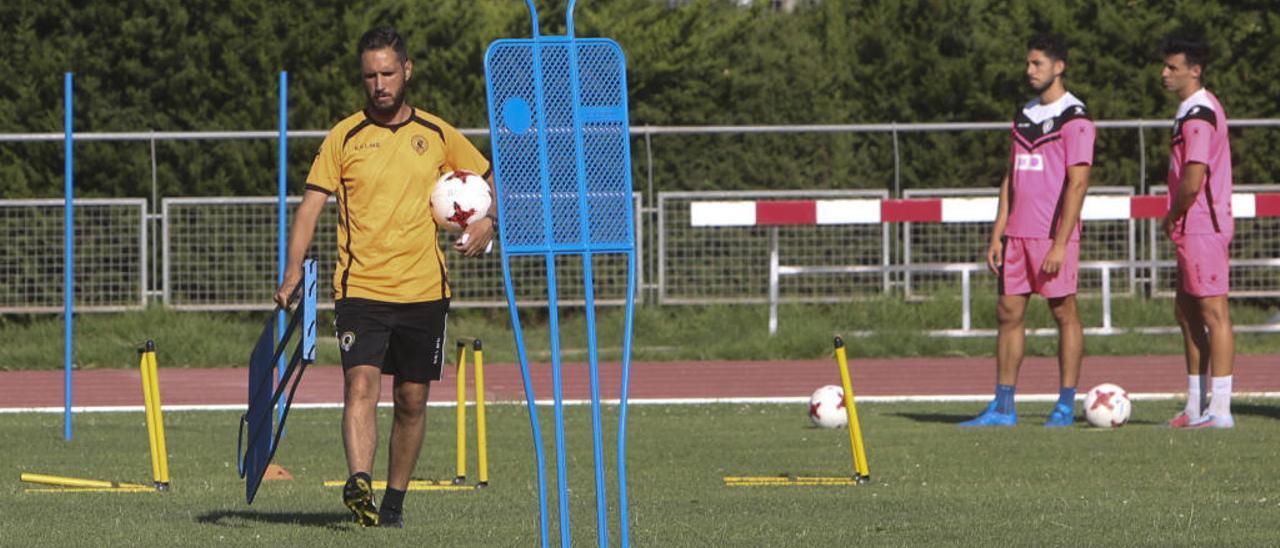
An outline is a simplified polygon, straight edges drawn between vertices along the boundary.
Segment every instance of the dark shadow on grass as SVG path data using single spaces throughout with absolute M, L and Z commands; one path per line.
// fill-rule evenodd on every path
M 234 511 L 217 511 L 205 513 L 196 517 L 196 522 L 205 525 L 211 525 L 236 528 L 247 527 L 239 521 L 273 524 L 296 525 L 318 527 L 339 531 L 351 529 L 346 526 L 353 523 L 352 517 L 349 512 L 264 512 L 238 510 Z
M 963 415 L 957 414 L 931 413 L 893 413 L 893 415 L 909 419 L 918 422 L 952 424 L 956 424 L 973 418 L 976 414 L 967 414 Z
M 893 413 L 893 415 L 924 423 L 957 424 L 975 417 L 977 415 L 959 414 L 929 413 Z M 1048 415 L 1023 415 L 1019 414 L 1019 425 L 1031 425 L 1040 426 Z M 1160 423 L 1156 421 L 1142 420 L 1130 420 L 1128 425 L 1155 425 Z M 1081 416 L 1077 416 L 1076 427 L 1088 428 L 1088 424 Z M 1275 417 L 1280 418 L 1280 407 L 1272 411 Z
M 1248 403 L 1233 402 L 1231 406 L 1231 414 L 1255 416 L 1274 419 L 1280 419 L 1280 405 L 1263 405 Z

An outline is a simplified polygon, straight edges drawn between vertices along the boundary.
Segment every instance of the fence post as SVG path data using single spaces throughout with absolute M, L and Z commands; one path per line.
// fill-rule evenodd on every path
M 902 197 L 900 178 L 900 163 L 899 140 L 898 131 L 896 122 L 893 122 L 891 127 L 894 157 L 894 192 L 892 197 L 897 199 Z
M 1112 329 L 1111 298 L 1110 276 L 1111 268 L 1108 264 L 1102 267 L 1102 289 L 1103 321 L 1103 329 L 1108 331 Z
M 778 229 L 776 226 L 770 228 L 769 293 L 769 334 L 773 335 L 777 333 L 778 317 L 779 289 L 779 262 Z

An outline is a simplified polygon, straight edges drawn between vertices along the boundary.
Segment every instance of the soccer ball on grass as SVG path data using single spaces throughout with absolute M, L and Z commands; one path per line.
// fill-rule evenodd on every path
M 1131 403 L 1127 392 L 1119 386 L 1111 383 L 1105 383 L 1091 388 L 1085 396 L 1084 407 L 1086 420 L 1093 426 L 1103 428 L 1115 428 L 1123 425 L 1128 421 L 1131 411 Z
M 844 402 L 844 392 L 840 386 L 827 385 L 815 390 L 810 399 L 809 416 L 814 425 L 823 428 L 837 428 L 846 427 L 848 423 L 848 417 Z

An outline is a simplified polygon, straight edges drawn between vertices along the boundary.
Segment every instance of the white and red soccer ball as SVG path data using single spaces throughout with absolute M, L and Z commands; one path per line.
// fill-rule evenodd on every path
M 470 224 L 488 215 L 493 203 L 488 182 L 480 176 L 465 170 L 458 170 L 444 174 L 436 183 L 430 198 L 430 205 L 433 218 L 437 225 L 451 232 L 461 232 Z
M 845 405 L 843 389 L 839 386 L 827 385 L 816 390 L 810 398 L 809 411 L 809 416 L 813 424 L 821 428 L 837 428 L 846 427 L 848 423 L 848 417 Z
M 1116 384 L 1104 383 L 1091 388 L 1086 394 L 1084 402 L 1085 417 L 1088 423 L 1096 427 L 1105 428 L 1114 428 L 1124 425 L 1129 419 L 1131 412 L 1131 401 L 1126 391 Z

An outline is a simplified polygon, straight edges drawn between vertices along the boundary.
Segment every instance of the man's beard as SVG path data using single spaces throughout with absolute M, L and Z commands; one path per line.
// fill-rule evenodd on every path
M 1042 94 L 1047 90 L 1054 84 L 1058 77 L 1053 77 L 1044 84 L 1040 86 L 1036 86 L 1029 83 L 1030 86 L 1037 95 Z
M 373 97 L 367 96 L 367 103 L 369 110 L 376 114 L 384 116 L 390 116 L 396 114 L 401 108 L 405 101 L 405 90 L 402 88 L 397 94 L 393 96 L 392 102 L 387 107 L 379 107 L 376 103 Z

